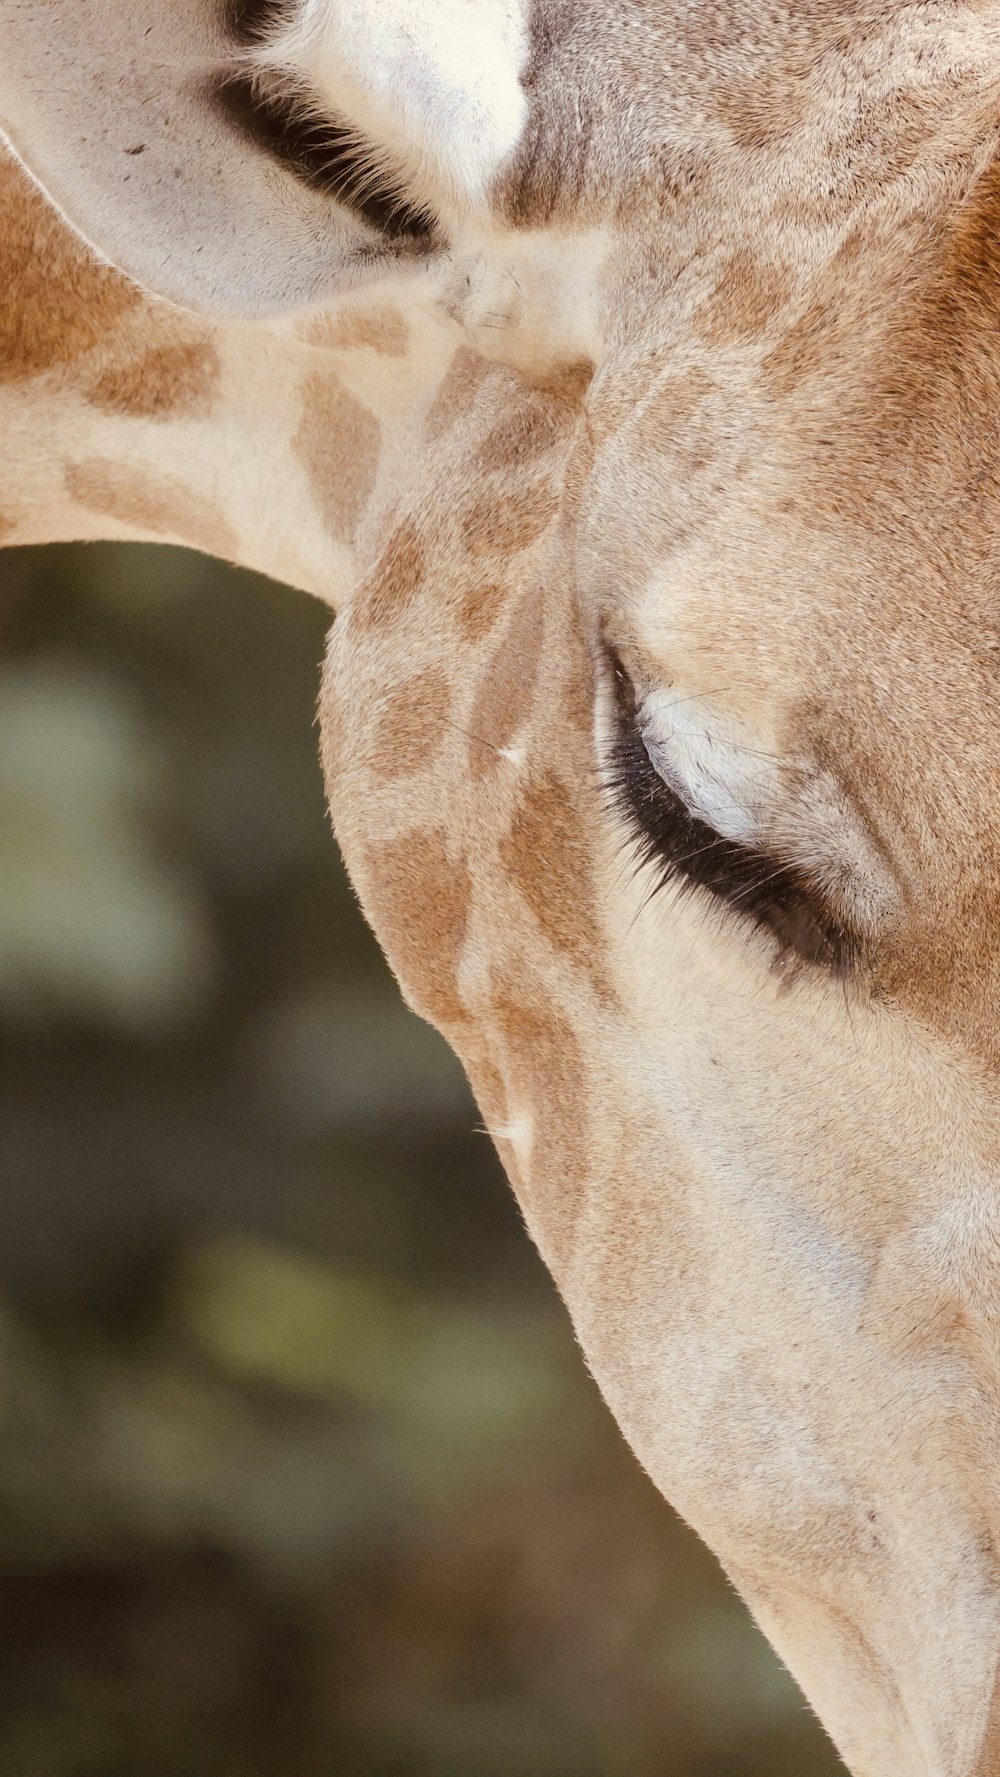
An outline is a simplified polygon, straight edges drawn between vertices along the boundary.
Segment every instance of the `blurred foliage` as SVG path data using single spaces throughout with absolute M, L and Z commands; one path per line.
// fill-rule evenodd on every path
M 840 1768 L 798 1696 L 700 1546 L 656 1495 L 626 1450 L 588 1378 L 560 1304 L 523 1231 L 457 1065 L 438 1038 L 405 1011 L 355 907 L 328 832 L 310 717 L 327 614 L 306 600 L 183 552 L 89 546 L 0 555 L 0 813 L 5 843 L 0 893 L 0 1772 L 5 1777 L 660 1777 L 824 1777 Z

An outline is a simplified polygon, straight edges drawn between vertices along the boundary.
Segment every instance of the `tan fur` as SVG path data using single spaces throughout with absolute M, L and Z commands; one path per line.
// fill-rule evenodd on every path
M 751 4 L 544 0 L 519 75 L 527 112 L 517 148 L 414 269 L 282 320 L 206 322 L 146 298 L 88 257 L 15 174 L 0 174 L 0 232 L 17 296 L 2 337 L 14 441 L 3 498 L 9 535 L 158 534 L 272 567 L 341 605 L 322 680 L 322 749 L 334 822 L 359 894 L 408 999 L 455 1044 L 603 1393 L 651 1476 L 710 1543 L 817 1707 L 856 1777 L 998 1777 L 1000 1633 L 1000 702 L 1000 15 L 994 6 L 779 0 Z M 714 804 L 863 927 L 847 977 L 787 951 L 743 914 L 638 862 L 610 777 L 613 648 L 654 736 L 654 715 Z

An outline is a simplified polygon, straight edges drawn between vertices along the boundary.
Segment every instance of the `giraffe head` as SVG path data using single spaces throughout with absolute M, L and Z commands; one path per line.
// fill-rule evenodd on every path
M 862 1777 L 990 1777 L 1000 1758 L 997 1414 L 1000 1407 L 1000 791 L 997 416 L 1000 411 L 1000 27 L 983 5 L 582 0 L 352 0 L 210 7 L 98 0 L 72 37 L 73 6 L 2 5 L 18 72 L 0 75 L 0 113 L 14 140 L 72 220 L 101 250 L 174 300 L 249 313 L 294 311 L 373 278 L 449 322 L 459 342 L 384 531 L 332 634 L 320 707 L 334 823 L 364 905 L 411 1003 L 441 1028 L 463 1059 L 532 1231 L 566 1298 L 590 1364 L 642 1462 L 720 1556 Z M 52 55 L 114 73 L 121 117 L 53 71 Z

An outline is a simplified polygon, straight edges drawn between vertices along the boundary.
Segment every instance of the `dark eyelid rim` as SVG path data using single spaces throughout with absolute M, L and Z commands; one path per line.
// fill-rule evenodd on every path
M 848 973 L 857 958 L 857 942 L 829 912 L 818 889 L 791 865 L 770 854 L 744 847 L 722 836 L 688 810 L 683 801 L 658 773 L 643 741 L 637 721 L 639 702 L 633 682 L 615 648 L 606 645 L 605 653 L 612 686 L 615 722 L 607 784 L 617 806 L 626 816 L 636 860 L 659 871 L 659 887 L 673 881 L 686 890 L 708 892 L 718 904 L 773 935 L 783 951 L 842 975 Z

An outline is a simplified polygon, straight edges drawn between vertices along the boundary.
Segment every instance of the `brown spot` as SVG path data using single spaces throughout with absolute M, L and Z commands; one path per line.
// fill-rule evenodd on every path
M 552 521 L 558 510 L 558 500 L 555 493 L 549 486 L 542 484 L 524 493 L 484 495 L 474 503 L 463 519 L 462 532 L 469 553 L 479 558 L 492 552 L 506 556 L 526 548 L 535 541 Z
M 533 1117 L 533 1132 L 526 1179 L 516 1164 L 508 1168 L 531 1233 L 546 1261 L 557 1271 L 572 1253 L 580 1204 L 584 1194 L 587 1175 L 587 1108 L 585 1075 L 580 1048 L 568 1022 L 541 1002 L 530 1006 L 504 990 L 495 997 L 491 1010 L 497 1034 L 494 1050 L 502 1057 L 511 1115 L 526 1112 Z M 497 1145 L 507 1165 L 507 1143 Z
M 336 350 L 368 349 L 381 355 L 399 358 L 405 354 L 409 336 L 408 327 L 401 313 L 389 303 L 362 304 L 358 303 L 312 317 L 300 329 L 301 337 L 308 343 Z
M 843 348 L 851 342 L 845 303 L 842 298 L 839 304 L 835 301 L 814 303 L 766 357 L 763 365 L 775 394 L 780 397 L 791 395 L 799 385 L 812 376 L 835 369 Z
M 975 187 L 935 229 L 924 228 L 924 237 L 935 244 L 934 260 L 915 289 L 909 313 L 901 317 L 891 359 L 886 366 L 888 387 L 874 391 L 877 403 L 887 398 L 895 410 L 905 405 L 913 416 L 924 419 L 917 402 L 934 412 L 936 425 L 943 396 L 951 408 L 956 396 L 963 407 L 958 425 L 966 436 L 981 425 L 992 440 L 998 387 L 995 345 L 1000 318 L 1000 156 L 996 156 Z
M 504 467 L 516 467 L 532 461 L 559 442 L 579 417 L 594 368 L 590 360 L 573 363 L 534 383 L 522 380 L 504 403 L 500 415 L 477 450 L 476 457 L 480 465 L 488 470 Z
M 567 45 L 573 28 L 567 17 L 557 25 L 554 13 L 534 30 L 534 45 L 519 78 L 529 102 L 517 149 L 492 195 L 492 201 L 514 228 L 540 228 L 562 218 L 579 226 L 581 215 L 591 218 L 601 214 L 610 197 L 603 176 L 603 154 L 595 150 L 594 127 L 590 103 L 581 89 L 573 102 L 568 102 L 569 84 L 564 55 L 553 48 L 553 33 Z M 632 185 L 627 166 L 622 165 L 612 201 L 616 210 L 624 195 L 623 187 Z M 593 176 L 599 166 L 602 172 L 596 181 Z
M 470 408 L 481 383 L 490 367 L 483 357 L 465 347 L 456 350 L 425 420 L 425 435 L 428 442 L 434 442 L 449 430 L 461 414 Z
M 854 225 L 847 234 L 831 260 L 830 265 L 844 271 L 853 268 L 872 245 L 868 237 L 868 231 L 863 225 Z
M 432 668 L 422 672 L 388 697 L 376 720 L 377 744 L 366 764 L 384 780 L 392 780 L 423 768 L 437 755 L 450 714 L 451 694 L 448 682 L 441 672 Z
M 466 933 L 472 884 L 465 864 L 450 859 L 443 830 L 428 833 L 416 832 L 365 851 L 359 875 L 364 902 L 377 935 L 412 1007 L 446 1032 L 465 1021 L 465 1010 L 457 990 L 457 975 Z
M 540 654 L 544 631 L 542 597 L 536 588 L 523 595 L 511 619 L 499 647 L 490 658 L 481 679 L 470 723 L 470 763 L 473 776 L 479 777 L 502 764 L 499 749 L 509 745 L 530 714 L 538 674 Z
M 457 615 L 463 634 L 467 640 L 474 642 L 481 640 L 495 624 L 506 604 L 511 591 L 507 585 L 498 581 L 486 581 L 476 578 L 463 591 L 458 602 Z
M 358 635 L 389 628 L 408 607 L 422 583 L 425 569 L 425 552 L 414 524 L 407 519 L 393 532 L 377 566 L 351 602 L 351 619 L 353 628 Z
M 98 344 L 141 299 L 139 290 L 119 273 L 100 263 L 69 229 L 23 173 L 0 149 L 0 308 L 0 382 L 15 382 L 71 363 Z
M 810 98 L 806 69 L 787 69 L 777 65 L 769 67 L 766 72 L 726 87 L 720 99 L 720 115 L 731 131 L 739 147 L 746 152 L 764 151 L 782 146 L 804 122 Z
M 585 738 L 588 745 L 592 745 L 594 717 L 595 683 L 593 662 L 578 627 L 574 626 L 568 639 L 564 653 L 567 672 L 565 687 L 559 705 L 559 714 L 566 726 Z
M 292 444 L 307 470 L 323 520 L 335 538 L 353 540 L 371 494 L 377 471 L 381 431 L 375 416 L 346 390 L 332 371 L 317 371 L 307 378 L 302 389 L 302 416 Z
M 537 399 L 544 401 L 562 415 L 576 414 L 582 405 L 595 374 L 596 366 L 590 357 L 558 362 L 541 376 L 533 377 L 525 373 L 524 380 Z
M 736 343 L 756 338 L 789 299 L 791 283 L 788 273 L 761 263 L 747 250 L 739 250 L 731 256 L 716 285 L 715 290 L 702 309 L 702 332 L 706 340 L 716 344 Z
M 488 1055 L 484 1045 L 477 1045 L 471 1040 L 464 1045 L 463 1063 L 466 1067 L 476 1100 L 491 1131 L 495 1134 L 498 1127 L 504 1123 L 508 1113 L 505 1087 L 501 1074 Z
M 602 376 L 598 379 L 588 405 L 588 433 L 592 451 L 608 442 L 626 424 L 634 420 L 637 408 L 652 387 L 659 382 L 668 366 L 671 354 L 663 347 L 653 347 L 637 355 L 625 366 L 616 368 L 615 374 Z M 582 441 L 577 443 L 574 456 L 581 450 Z
M 602 940 L 593 888 L 592 863 L 584 838 L 584 823 L 572 792 L 555 773 L 547 769 L 530 778 L 509 829 L 500 846 L 500 861 L 510 881 L 519 891 L 550 943 L 588 972 L 596 981 L 602 981 Z
M 0 512 L 0 541 L 11 535 L 17 528 L 17 521 L 8 515 Z
M 88 510 L 113 519 L 137 531 L 174 540 L 213 555 L 234 559 L 239 555 L 237 541 L 228 524 L 211 502 L 175 476 L 138 470 L 109 459 L 94 458 L 66 466 L 65 483 L 70 496 Z
M 219 359 L 215 346 L 207 340 L 151 349 L 125 365 L 107 369 L 87 391 L 87 400 L 98 408 L 132 417 L 157 419 L 171 417 L 181 413 L 197 415 L 208 411 L 211 393 L 219 373 Z
M 1000 1679 L 995 1681 L 985 1736 L 971 1777 L 996 1777 L 1000 1770 Z
M 690 430 L 690 424 L 715 385 L 703 371 L 696 369 L 687 374 L 667 378 L 643 412 L 639 423 L 642 441 L 659 452 L 683 459 L 679 466 L 692 472 L 704 465 L 704 448 Z

